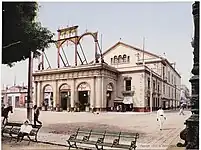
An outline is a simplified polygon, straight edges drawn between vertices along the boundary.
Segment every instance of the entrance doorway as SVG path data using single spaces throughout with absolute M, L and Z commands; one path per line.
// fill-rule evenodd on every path
M 80 111 L 85 111 L 86 104 L 87 106 L 89 102 L 88 101 L 89 98 L 88 91 L 79 91 L 79 97 L 80 107 Z
M 111 97 L 112 91 L 107 91 L 107 95 L 106 93 L 107 97 L 106 110 L 109 111 L 111 110 L 110 103 L 111 101 Z
M 113 107 L 112 100 L 112 96 L 113 88 L 112 83 L 109 83 L 107 86 L 106 99 L 106 110 L 108 111 L 112 111 L 113 110 L 112 105 Z
M 67 108 L 70 108 L 70 97 L 69 92 L 61 92 L 60 96 L 61 94 L 61 107 L 63 110 L 67 110 Z
M 90 91 L 90 87 L 88 83 L 84 82 L 83 81 L 80 85 L 79 83 L 77 90 L 78 88 L 78 92 L 79 106 L 79 110 L 81 111 L 85 111 L 85 108 L 87 112 L 88 110 L 86 108 L 86 106 L 89 110 L 90 104 L 90 94 L 89 96 Z
M 64 84 L 62 85 L 61 86 L 59 90 L 60 90 L 59 94 L 60 92 L 60 105 L 61 103 L 60 107 L 64 110 L 68 110 L 69 111 L 71 107 L 70 104 L 71 106 L 70 101 L 71 97 L 70 99 L 71 92 L 70 87 L 68 84 Z

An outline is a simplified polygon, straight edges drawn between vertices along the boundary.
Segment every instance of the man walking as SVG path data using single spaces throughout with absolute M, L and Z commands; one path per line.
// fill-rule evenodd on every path
M 34 105 L 34 126 L 36 126 L 36 122 L 39 122 L 37 123 L 41 124 L 43 123 L 38 120 L 38 119 L 40 112 L 38 107 L 36 106 L 38 105 Z
M 160 130 L 162 130 L 162 126 L 164 122 L 165 119 L 166 121 L 166 118 L 164 114 L 164 111 L 160 106 L 159 109 L 157 112 L 157 121 L 159 121 Z
M 182 103 L 180 107 L 180 110 L 179 115 L 182 115 L 180 114 L 184 115 L 184 111 L 183 113 L 184 107 L 184 103 Z

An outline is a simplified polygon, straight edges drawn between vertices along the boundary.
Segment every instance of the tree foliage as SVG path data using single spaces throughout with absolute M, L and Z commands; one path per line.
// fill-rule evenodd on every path
M 3 2 L 2 5 L 3 13 L 2 11 L 3 27 L 2 25 L 3 30 L 2 34 L 3 36 L 2 47 L 3 45 L 2 52 L 2 63 L 5 64 L 12 66 L 13 63 L 16 62 L 24 60 L 28 58 L 30 54 L 30 51 L 34 52 L 34 57 L 36 57 L 40 55 L 39 51 L 40 51 L 49 46 L 49 43 L 52 39 L 53 35 L 47 28 L 43 27 L 42 27 L 40 22 L 36 22 L 35 17 L 36 19 L 38 8 L 38 4 L 35 2 Z

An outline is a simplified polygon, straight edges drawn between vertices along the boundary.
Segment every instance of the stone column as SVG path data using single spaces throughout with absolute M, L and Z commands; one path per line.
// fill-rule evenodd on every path
M 102 100 L 101 93 L 101 89 L 102 85 L 101 82 L 101 77 L 97 77 L 96 80 L 96 107 L 99 111 L 100 110 L 101 104 L 101 98 Z
M 75 106 L 75 81 L 73 78 L 71 89 L 71 97 L 70 101 L 71 105 L 71 109 L 73 110 Z
M 41 87 L 41 83 L 40 80 L 37 84 L 37 93 L 36 97 L 37 95 L 36 102 L 37 106 L 40 107 L 41 107 L 41 103 L 42 99 L 41 100 L 42 96 L 40 95 L 43 95 L 43 92 L 40 91 L 42 91 Z
M 107 101 L 106 96 L 106 87 L 104 83 L 104 76 L 102 76 L 101 81 L 101 102 L 102 100 L 101 106 L 102 110 L 106 108 L 106 99 Z
M 53 92 L 53 107 L 56 107 L 57 104 L 61 105 L 60 104 L 60 100 L 58 96 L 59 95 L 58 90 L 58 86 L 57 88 L 58 84 L 58 81 L 56 80 L 54 81 Z
M 33 100 L 34 105 L 35 105 L 39 106 L 38 99 L 37 100 L 38 87 L 38 82 L 37 81 L 33 82 L 35 83 L 34 94 L 34 102 Z
M 96 94 L 95 85 L 95 77 L 93 77 L 92 80 L 91 90 L 90 99 L 90 106 L 94 108 L 95 106 L 95 92 Z

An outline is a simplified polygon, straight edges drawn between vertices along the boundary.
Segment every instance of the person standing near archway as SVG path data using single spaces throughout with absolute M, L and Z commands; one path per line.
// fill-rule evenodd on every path
M 40 112 L 38 107 L 36 106 L 38 105 L 34 105 L 34 126 L 36 126 L 36 122 L 38 122 L 41 126 L 42 122 L 38 120 Z

